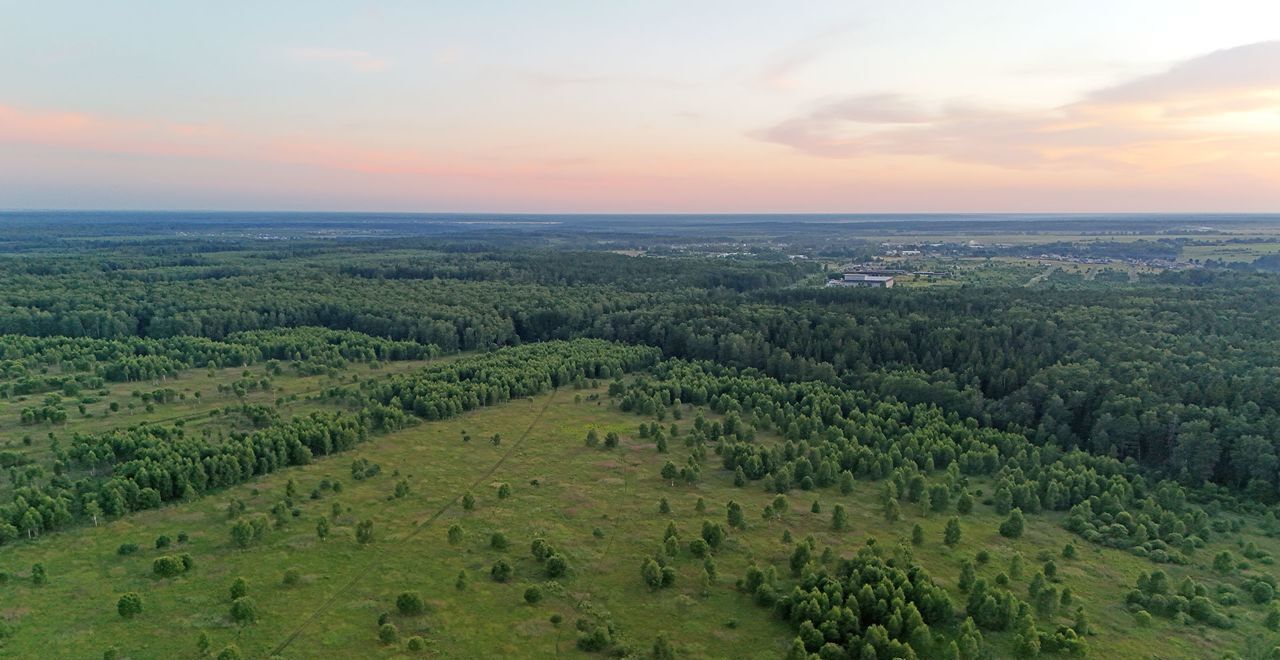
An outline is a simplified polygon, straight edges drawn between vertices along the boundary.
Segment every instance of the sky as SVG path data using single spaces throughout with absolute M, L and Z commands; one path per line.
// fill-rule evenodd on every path
M 0 209 L 363 210 L 441 212 L 1280 212 L 1280 3 L 1275 0 L 926 0 L 862 1 L 663 0 L 328 2 L 322 0 L 249 2 L 0 0 Z

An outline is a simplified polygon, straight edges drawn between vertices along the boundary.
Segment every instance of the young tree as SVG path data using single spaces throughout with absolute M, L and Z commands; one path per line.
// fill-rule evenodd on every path
M 854 489 L 855 481 L 853 474 L 848 469 L 841 472 L 839 479 L 839 488 L 842 495 L 850 495 Z
M 972 511 L 974 502 L 973 497 L 966 491 L 961 494 L 956 503 L 957 512 L 963 515 L 969 514 Z
M 404 616 L 417 616 L 422 614 L 426 611 L 426 606 L 421 594 L 415 591 L 407 591 L 399 594 L 396 600 L 396 607 L 398 612 Z
M 241 518 L 236 521 L 232 527 L 230 533 L 233 544 L 241 548 L 247 548 L 252 542 L 255 535 L 253 526 L 248 520 Z
M 129 592 L 122 595 L 117 602 L 117 611 L 120 616 L 127 619 L 142 613 L 143 605 L 141 596 L 135 592 Z
M 911 541 L 913 545 L 922 545 L 924 541 L 924 530 L 918 523 L 913 526 Z
M 254 623 L 257 618 L 257 611 L 255 603 L 249 597 L 245 596 L 234 599 L 230 609 L 230 616 L 233 622 L 239 625 L 248 625 Z
M 558 578 L 568 573 L 568 564 L 566 558 L 562 555 L 558 553 L 554 553 L 547 557 L 544 568 L 548 578 Z
M 356 539 L 359 544 L 364 545 L 371 543 L 374 539 L 373 528 L 373 522 L 367 519 L 358 523 L 355 530 L 356 534 Z
M 896 522 L 900 519 L 900 507 L 896 498 L 889 498 L 886 502 L 884 510 L 884 516 L 887 522 L 891 523 Z
M 229 590 L 231 600 L 235 600 L 246 596 L 248 591 L 247 582 L 244 577 L 237 577 L 233 582 Z
M 724 528 L 720 524 L 709 521 L 704 521 L 702 525 L 701 536 L 712 550 L 718 549 L 721 544 L 724 540 L 726 535 Z
M 542 592 L 538 586 L 534 585 L 527 588 L 525 591 L 523 596 L 526 603 L 530 605 L 536 605 L 542 598 Z
M 673 461 L 667 460 L 661 470 L 661 477 L 666 481 L 670 482 L 670 485 L 674 486 L 676 480 L 679 476 L 679 469 Z
M 968 592 L 973 585 L 976 579 L 976 573 L 972 562 L 966 559 L 962 564 L 961 571 L 958 583 L 958 587 L 961 592 Z
M 491 578 L 497 582 L 506 582 L 512 577 L 513 569 L 511 565 L 504 559 L 500 559 L 493 564 L 491 571 Z
M 832 528 L 837 531 L 841 531 L 847 528 L 849 516 L 843 504 L 836 504 L 832 510 Z
M 450 525 L 447 531 L 447 540 L 452 546 L 461 543 L 464 534 L 463 529 L 459 524 L 455 523 Z
M 953 516 L 948 521 L 944 530 L 944 544 L 950 547 L 955 547 L 961 540 L 962 531 L 958 517 Z
M 1015 508 L 1010 511 L 1009 516 L 999 527 L 999 533 L 1003 536 L 1016 539 L 1022 535 L 1025 525 L 1025 519 L 1020 509 Z
M 741 505 L 734 501 L 730 500 L 727 505 L 727 519 L 728 525 L 732 528 L 745 528 L 745 523 L 744 514 Z
M 317 538 L 321 541 L 325 541 L 330 533 L 330 525 L 327 519 L 322 517 L 317 521 L 316 528 L 316 532 Z
M 644 582 L 651 590 L 656 590 L 662 587 L 662 581 L 661 568 L 656 561 L 651 558 L 646 560 L 642 563 L 641 570 L 641 575 Z

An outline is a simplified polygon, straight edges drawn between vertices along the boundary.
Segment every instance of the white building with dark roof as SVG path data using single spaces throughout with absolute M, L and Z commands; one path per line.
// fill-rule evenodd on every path
M 844 273 L 842 279 L 830 280 L 827 282 L 827 286 L 847 286 L 881 288 L 890 288 L 894 286 L 894 277 L 890 275 L 875 275 L 863 273 Z

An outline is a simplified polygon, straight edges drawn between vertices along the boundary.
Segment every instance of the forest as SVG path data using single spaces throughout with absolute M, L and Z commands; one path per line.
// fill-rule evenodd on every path
M 1097 278 L 1063 272 L 1024 284 L 1018 267 L 982 254 L 929 266 L 975 273 L 957 284 L 870 289 L 822 287 L 844 258 L 876 252 L 864 233 L 835 238 L 839 250 L 809 249 L 813 228 L 740 221 L 706 254 L 688 252 L 711 241 L 707 230 L 618 220 L 606 228 L 416 229 L 401 237 L 324 238 L 337 219 L 271 224 L 286 240 L 263 240 L 189 218 L 183 224 L 102 222 L 87 239 L 53 227 L 41 241 L 14 229 L 0 263 L 0 655 L 29 656 L 58 629 L 73 631 L 51 651 L 59 657 L 270 657 L 601 653 L 624 657 L 963 658 L 1030 656 L 1280 658 L 1280 607 L 1272 555 L 1280 551 L 1280 282 L 1267 261 Z M 1183 243 L 1149 235 L 1150 240 L 1042 241 L 1045 253 L 1104 258 L 1175 258 Z M 511 627 L 549 647 L 503 648 L 484 626 Z M 405 589 L 360 577 L 381 564 Z M 84 590 L 102 594 L 63 611 L 55 604 Z M 368 225 L 390 234 L 412 223 L 392 217 Z M 415 578 L 409 567 L 416 554 L 440 565 Z M 110 625 L 111 640 L 92 642 L 90 631 Z

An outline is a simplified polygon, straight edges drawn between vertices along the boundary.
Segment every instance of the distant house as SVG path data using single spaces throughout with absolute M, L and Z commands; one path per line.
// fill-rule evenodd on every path
M 844 273 L 842 278 L 828 281 L 826 286 L 847 286 L 881 288 L 890 288 L 894 286 L 894 277 L 890 275 L 877 275 L 862 273 Z

